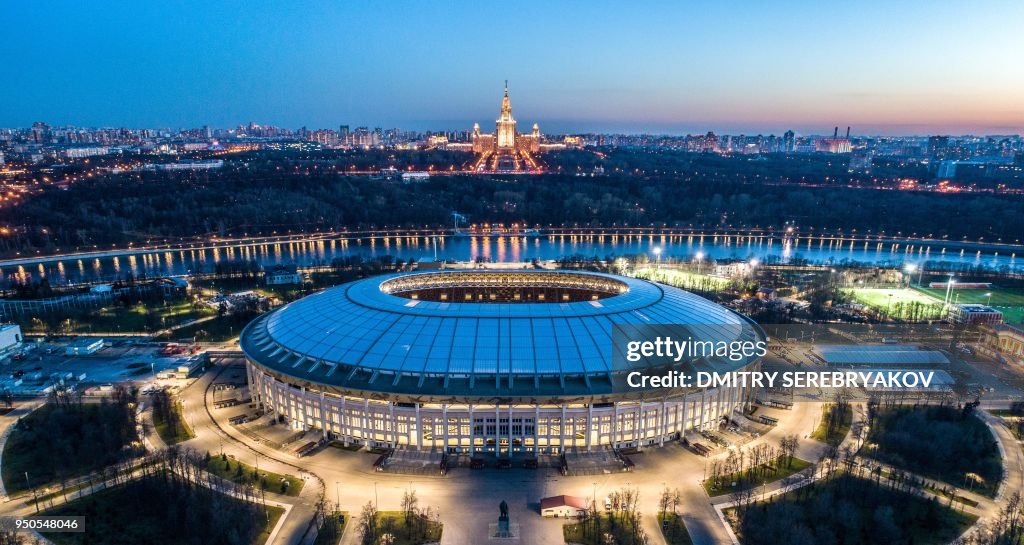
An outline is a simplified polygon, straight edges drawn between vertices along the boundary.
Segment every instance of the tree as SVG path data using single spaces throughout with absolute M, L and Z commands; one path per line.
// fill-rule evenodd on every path
M 367 502 L 363 507 L 360 513 L 357 523 L 357 527 L 362 545 L 377 545 L 379 534 L 377 520 L 377 510 L 372 502 Z
M 663 516 L 666 515 L 669 509 L 672 504 L 672 493 L 667 486 L 662 490 L 659 500 L 659 514 Z
M 791 434 L 783 437 L 780 441 L 780 448 L 786 458 L 786 463 L 787 467 L 791 467 L 795 453 L 799 446 L 799 437 L 795 434 Z
M 407 532 L 407 537 L 412 538 L 413 534 L 415 519 L 419 517 L 418 508 L 418 499 L 415 490 L 407 490 L 403 493 L 402 502 L 402 508 L 404 521 Z

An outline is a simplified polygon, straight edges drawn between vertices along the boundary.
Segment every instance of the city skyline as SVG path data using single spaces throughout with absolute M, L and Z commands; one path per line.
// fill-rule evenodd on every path
M 909 3 L 893 6 L 871 2 L 836 9 L 789 1 L 740 8 L 698 4 L 664 5 L 641 12 L 611 6 L 531 5 L 499 17 L 504 32 L 494 32 L 495 14 L 486 8 L 445 9 L 401 3 L 366 7 L 320 6 L 301 11 L 264 3 L 238 12 L 223 4 L 210 7 L 113 6 L 100 10 L 68 3 L 46 10 L 28 4 L 9 8 L 10 31 L 0 41 L 9 54 L 8 83 L 0 92 L 0 126 L 19 127 L 41 120 L 56 125 L 150 127 L 234 126 L 252 120 L 269 125 L 317 128 L 366 125 L 425 130 L 458 130 L 493 115 L 494 90 L 508 78 L 519 106 L 552 133 L 684 133 L 780 134 L 791 128 L 801 134 L 827 134 L 834 125 L 853 126 L 857 135 L 1018 134 L 1024 130 L 1024 72 L 1012 69 L 1011 53 L 1024 45 L 1012 24 L 1024 10 L 1015 3 L 994 1 L 967 6 Z

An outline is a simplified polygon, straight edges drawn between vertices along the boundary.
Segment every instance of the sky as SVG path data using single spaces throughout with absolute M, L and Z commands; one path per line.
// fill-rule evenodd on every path
M 606 132 L 780 134 L 790 128 L 802 134 L 829 134 L 834 126 L 853 126 L 853 134 L 1024 134 L 1024 3 L 1019 0 L 781 1 L 636 2 L 323 2 L 110 0 L 94 1 L 5 2 L 0 43 L 0 127 L 25 127 L 38 120 L 54 125 L 147 127 L 230 127 L 249 122 L 285 127 L 336 128 L 341 125 L 430 130 L 468 129 L 476 121 L 487 131 L 497 116 L 504 81 L 508 79 L 514 115 L 524 129 L 538 121 L 543 132 Z

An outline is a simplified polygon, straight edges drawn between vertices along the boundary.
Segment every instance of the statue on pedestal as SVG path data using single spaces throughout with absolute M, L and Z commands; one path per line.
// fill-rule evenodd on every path
M 497 537 L 511 537 L 510 526 L 508 511 L 508 505 L 503 499 L 499 505 L 500 513 L 498 521 Z

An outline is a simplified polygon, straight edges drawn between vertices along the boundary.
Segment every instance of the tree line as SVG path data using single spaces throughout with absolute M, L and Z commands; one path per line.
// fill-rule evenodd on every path
M 204 457 L 194 450 L 172 447 L 146 456 L 132 468 L 116 472 L 113 487 L 60 507 L 46 514 L 73 514 L 86 516 L 92 529 L 83 536 L 81 543 L 134 543 L 200 545 L 250 545 L 270 520 L 263 494 L 250 485 L 239 485 L 206 472 Z
M 256 161 L 231 160 L 223 169 L 210 172 L 134 172 L 79 181 L 64 189 L 48 189 L 8 212 L 5 222 L 12 233 L 0 238 L 0 253 L 50 251 L 170 238 L 235 234 L 265 234 L 322 229 L 447 225 L 452 209 L 468 215 L 473 222 L 522 222 L 539 225 L 661 225 L 711 228 L 779 226 L 793 220 L 803 229 L 879 232 L 1011 240 L 1019 236 L 1012 227 L 1024 209 L 1024 202 L 1008 196 L 976 193 L 951 195 L 936 193 L 886 191 L 828 183 L 820 187 L 792 185 L 796 181 L 814 179 L 821 174 L 800 162 L 783 160 L 761 163 L 725 158 L 670 156 L 668 165 L 655 168 L 641 166 L 645 158 L 656 165 L 664 156 L 647 152 L 627 158 L 630 170 L 606 169 L 606 176 L 582 177 L 566 169 L 536 176 L 435 175 L 423 183 L 403 183 L 393 178 L 346 176 L 334 168 L 302 168 L 286 155 L 271 155 Z M 605 161 L 613 161 L 626 151 L 615 151 Z
M 76 476 L 135 457 L 140 450 L 132 445 L 137 439 L 135 406 L 136 400 L 135 393 L 125 388 L 116 387 L 111 396 L 96 403 L 84 403 L 80 394 L 57 383 L 51 391 L 49 402 L 18 422 L 8 441 L 4 456 L 5 481 L 9 488 L 31 488 L 56 481 L 63 483 Z

